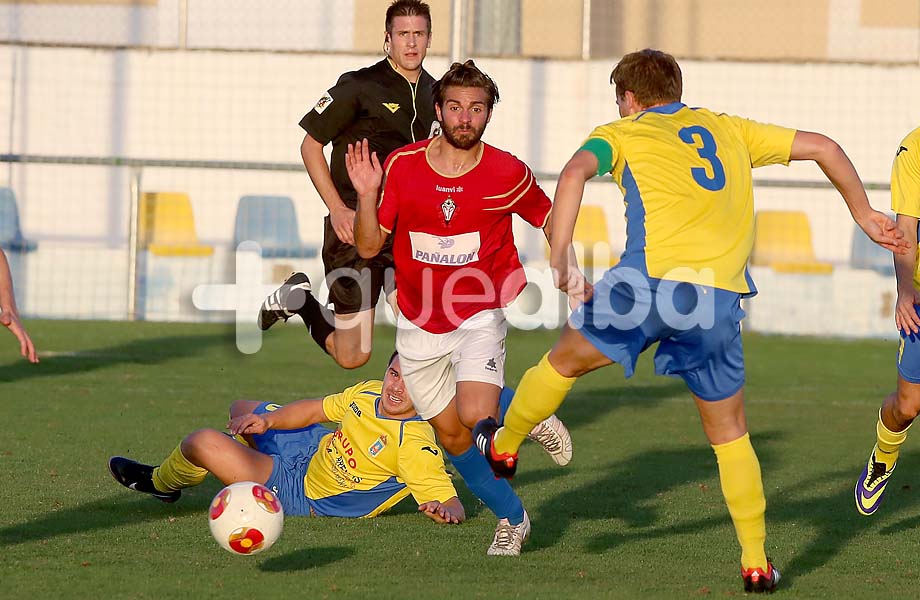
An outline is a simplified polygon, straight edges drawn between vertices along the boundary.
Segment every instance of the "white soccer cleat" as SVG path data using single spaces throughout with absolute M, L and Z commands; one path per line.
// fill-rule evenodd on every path
M 527 438 L 541 445 L 557 465 L 564 466 L 570 462 L 573 454 L 573 446 L 570 433 L 562 421 L 556 415 L 552 415 L 533 428 Z
M 522 546 L 529 537 L 531 530 L 531 523 L 528 515 L 525 509 L 522 522 L 517 525 L 511 525 L 508 519 L 500 519 L 497 525 L 492 543 L 487 551 L 487 555 L 492 556 L 516 556 L 520 555 Z

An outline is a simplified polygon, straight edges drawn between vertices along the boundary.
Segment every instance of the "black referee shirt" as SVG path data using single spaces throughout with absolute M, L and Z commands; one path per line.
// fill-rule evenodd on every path
M 337 82 L 300 121 L 300 126 L 322 145 L 332 142 L 333 148 L 330 163 L 332 180 L 344 203 L 350 208 L 356 209 L 357 197 L 346 170 L 344 159 L 348 144 L 365 138 L 369 140 L 370 150 L 376 152 L 382 164 L 387 156 L 395 149 L 430 136 L 435 118 L 432 91 L 434 80 L 423 68 L 416 84 L 412 84 L 385 59 L 374 65 L 342 75 Z

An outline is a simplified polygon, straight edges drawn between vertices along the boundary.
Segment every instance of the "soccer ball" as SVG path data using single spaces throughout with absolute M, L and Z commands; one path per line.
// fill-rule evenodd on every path
M 263 485 L 250 481 L 233 483 L 226 487 L 215 496 L 209 508 L 209 524 L 212 535 L 223 548 L 235 554 L 249 555 L 259 553 L 271 547 L 280 536 L 283 525 L 283 511 L 281 503 L 275 494 Z

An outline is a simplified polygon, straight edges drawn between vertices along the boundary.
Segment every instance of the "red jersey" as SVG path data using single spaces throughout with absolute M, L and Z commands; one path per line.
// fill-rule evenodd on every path
M 483 143 L 479 161 L 467 172 L 456 177 L 437 172 L 427 161 L 427 150 L 432 140 L 428 139 L 394 151 L 385 164 L 385 180 L 378 210 L 379 224 L 386 232 L 395 234 L 393 248 L 396 273 L 397 299 L 400 312 L 416 325 L 431 333 L 444 333 L 455 330 L 466 319 L 484 310 L 504 307 L 516 298 L 527 283 L 513 238 L 511 214 L 516 213 L 536 228 L 545 226 L 552 203 L 537 183 L 531 170 L 513 155 Z

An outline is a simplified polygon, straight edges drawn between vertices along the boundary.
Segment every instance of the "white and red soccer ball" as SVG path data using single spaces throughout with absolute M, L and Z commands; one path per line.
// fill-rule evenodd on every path
M 211 503 L 209 510 L 209 524 L 212 535 L 223 548 L 235 554 L 248 555 L 259 553 L 271 547 L 280 536 L 283 526 L 283 510 L 280 501 L 272 491 L 258 483 L 249 481 L 235 483 L 226 487 L 217 494 Z

